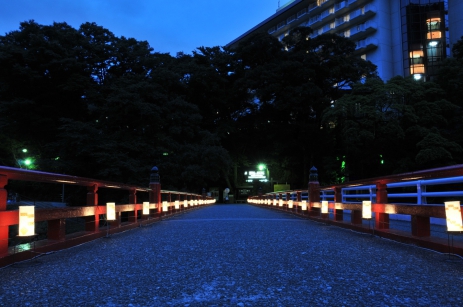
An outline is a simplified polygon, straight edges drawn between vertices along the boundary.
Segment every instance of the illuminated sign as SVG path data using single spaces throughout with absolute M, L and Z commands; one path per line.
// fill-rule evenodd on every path
M 261 182 L 268 182 L 268 180 L 266 176 L 265 171 L 249 171 L 244 173 L 247 178 L 246 182 L 252 182 L 255 180 L 257 180 Z

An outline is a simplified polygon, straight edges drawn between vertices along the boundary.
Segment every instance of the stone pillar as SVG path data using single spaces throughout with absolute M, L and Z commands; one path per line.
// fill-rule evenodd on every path
M 387 188 L 386 184 L 382 182 L 378 182 L 376 185 L 376 203 L 381 204 L 385 204 L 388 202 L 387 191 L 386 187 Z M 385 213 L 377 213 L 376 211 L 375 216 L 375 228 L 378 229 L 389 229 L 389 214 Z
M 149 202 L 151 203 L 155 203 L 157 207 L 157 210 L 158 214 L 162 214 L 161 195 L 161 188 L 159 172 L 158 168 L 155 166 L 151 169 L 150 176 L 150 182 L 149 186 L 151 190 L 149 193 Z
M 97 209 L 98 203 L 98 197 L 97 190 L 98 192 L 98 187 L 97 185 L 87 186 L 87 206 L 94 206 L 95 211 L 94 215 L 85 217 L 86 224 L 85 225 L 85 230 L 94 232 L 99 230 L 99 214 Z

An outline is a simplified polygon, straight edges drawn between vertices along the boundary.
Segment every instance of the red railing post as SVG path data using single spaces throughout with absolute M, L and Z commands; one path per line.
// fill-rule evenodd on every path
M 61 240 L 65 240 L 65 230 L 66 226 L 65 219 L 55 219 L 53 220 L 48 220 L 47 238 L 50 240 L 55 240 L 59 241 Z
M 334 190 L 334 220 L 337 221 L 343 221 L 343 210 L 341 209 L 336 209 L 336 204 L 338 203 L 342 203 L 342 189 L 339 187 L 335 187 Z
M 132 189 L 134 190 L 129 190 L 129 204 L 133 204 L 136 205 L 137 203 L 136 189 Z M 129 222 L 135 223 L 137 221 L 138 212 L 135 205 L 134 211 L 130 211 L 129 214 Z
M 286 204 L 283 206 L 285 206 L 285 210 L 287 211 L 289 210 L 289 206 L 288 203 L 290 199 L 291 195 L 291 193 L 287 192 L 286 195 Z
M 87 206 L 94 206 L 95 211 L 94 215 L 88 216 L 85 217 L 85 230 L 94 232 L 99 230 L 99 214 L 97 211 L 98 201 L 98 197 L 97 190 L 98 192 L 98 187 L 97 185 L 93 185 L 91 186 L 87 186 Z
M 313 205 L 314 202 L 320 202 L 320 186 L 318 180 L 318 173 L 317 168 L 313 167 L 310 169 L 309 182 L 309 198 L 308 202 L 309 210 L 309 215 L 314 215 L 319 216 L 321 211 L 320 208 L 314 208 Z
M 7 205 L 7 199 L 8 197 L 7 190 L 3 188 L 8 184 L 8 177 L 5 175 L 0 174 L 0 211 L 6 211 Z M 9 225 L 0 225 L 0 255 L 7 254 L 8 252 Z
M 412 234 L 413 236 L 424 237 L 430 236 L 430 217 L 418 216 L 412 215 L 411 218 L 411 222 Z
M 386 188 L 386 184 L 382 182 L 378 182 L 377 184 L 376 182 L 376 203 L 382 204 L 386 204 L 388 201 L 387 191 Z M 375 225 L 376 229 L 389 229 L 389 214 L 387 213 L 380 213 L 376 212 L 375 215 Z
M 298 213 L 298 207 L 300 203 L 302 200 L 302 193 L 301 191 L 297 191 L 297 200 L 298 204 L 297 205 L 292 208 L 294 208 L 293 211 L 296 211 L 294 212 Z
M 160 178 L 158 169 L 155 165 L 151 170 L 150 177 L 150 181 L 149 186 L 151 191 L 149 193 L 149 202 L 151 203 L 155 203 L 157 207 L 157 211 L 159 215 L 162 213 L 161 198 L 161 189 Z

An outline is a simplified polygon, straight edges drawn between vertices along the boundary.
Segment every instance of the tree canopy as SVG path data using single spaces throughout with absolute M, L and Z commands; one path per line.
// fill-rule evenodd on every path
M 234 49 L 223 47 L 200 47 L 191 54 L 180 53 L 175 56 L 154 52 L 147 42 L 116 36 L 108 30 L 94 23 L 84 23 L 77 30 L 64 23 L 42 25 L 30 21 L 21 23 L 19 29 L 0 37 L 0 164 L 37 169 L 138 184 L 147 184 L 150 168 L 155 165 L 161 170 L 164 188 L 197 191 L 208 186 L 236 187 L 245 180 L 241 170 L 254 168 L 259 163 L 267 164 L 274 182 L 289 183 L 295 188 L 306 188 L 308 179 L 308 170 L 315 165 L 319 170 L 321 183 L 327 183 L 446 165 L 461 162 L 463 135 L 459 116 L 461 109 L 462 70 L 461 43 L 455 45 L 457 58 L 448 60 L 437 82 L 421 82 L 397 77 L 385 82 L 376 77 L 375 65 L 361 58 L 353 41 L 330 33 L 310 38 L 311 28 L 298 27 L 281 41 L 265 33 L 257 33 Z M 26 156 L 36 160 L 31 166 L 25 163 Z

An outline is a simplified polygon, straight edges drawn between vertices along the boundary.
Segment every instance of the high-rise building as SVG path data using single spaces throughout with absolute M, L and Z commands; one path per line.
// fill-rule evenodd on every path
M 310 38 L 326 33 L 335 33 L 353 40 L 356 44 L 356 53 L 378 66 L 378 74 L 383 80 L 387 80 L 397 75 L 406 76 L 413 75 L 416 80 L 430 80 L 435 75 L 441 61 L 451 55 L 450 51 L 453 44 L 460 39 L 463 34 L 463 0 L 306 0 L 292 0 L 277 9 L 276 13 L 231 42 L 227 46 L 234 47 L 254 33 L 259 32 L 266 32 L 281 40 L 294 28 L 300 26 L 310 27 L 313 31 Z

